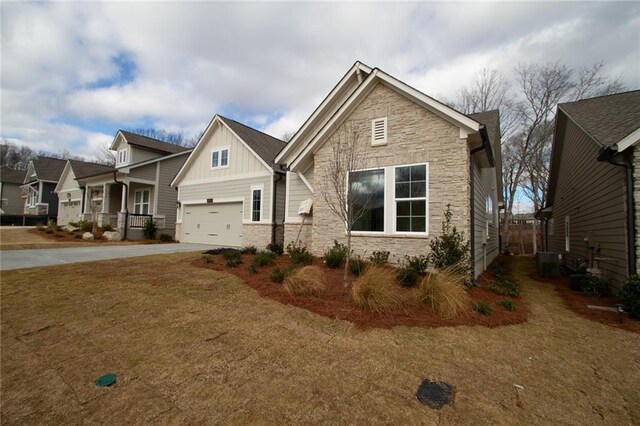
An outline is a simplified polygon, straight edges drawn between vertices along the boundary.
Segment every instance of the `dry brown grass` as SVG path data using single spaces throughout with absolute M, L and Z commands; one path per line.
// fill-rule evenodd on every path
M 70 240 L 66 239 L 58 240 L 45 233 L 40 231 L 36 231 L 32 228 L 14 227 L 4 227 L 0 229 L 0 251 L 5 250 L 15 250 L 71 247 L 109 245 L 125 245 L 140 244 L 144 241 L 123 241 L 115 242 L 99 241 L 77 240 Z
M 352 292 L 354 304 L 360 309 L 364 309 L 379 312 L 386 312 L 398 308 L 402 303 L 402 299 L 396 287 L 395 280 L 395 271 L 388 268 L 370 266 L 354 283 Z
M 319 267 L 315 266 L 305 266 L 290 276 L 285 279 L 283 287 L 289 294 L 297 296 L 320 296 L 326 292 L 327 285 L 323 270 Z
M 469 311 L 471 304 L 471 299 L 464 287 L 465 276 L 459 270 L 456 266 L 450 266 L 439 271 L 435 271 L 428 274 L 422 281 L 419 286 L 417 294 L 420 302 L 430 305 L 438 314 L 446 318 L 451 318 Z
M 326 318 L 300 308 L 265 299 L 233 276 L 189 265 L 199 254 L 178 254 L 1 272 L 0 370 L 1 424 L 86 424 L 107 422 L 114 424 L 395 424 L 640 424 L 640 335 L 586 320 L 567 309 L 551 284 L 530 281 L 532 259 L 515 259 L 513 271 L 522 288 L 522 297 L 530 301 L 531 313 L 528 323 L 504 327 L 452 327 L 432 329 L 405 327 L 361 331 L 348 322 Z M 446 381 L 456 387 L 455 403 L 437 411 L 422 406 L 414 395 L 423 378 Z M 108 371 L 118 374 L 118 381 L 110 388 L 97 388 L 93 382 Z M 516 391 L 514 383 L 525 387 Z

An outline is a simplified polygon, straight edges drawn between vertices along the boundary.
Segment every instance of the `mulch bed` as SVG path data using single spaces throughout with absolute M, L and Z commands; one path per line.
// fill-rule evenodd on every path
M 625 315 L 620 323 L 620 313 L 588 308 L 587 305 L 614 307 L 620 301 L 614 297 L 589 297 L 577 291 L 571 290 L 569 277 L 547 278 L 538 277 L 535 272 L 530 275 L 531 279 L 542 282 L 554 284 L 557 292 L 560 296 L 565 304 L 570 310 L 587 319 L 618 328 L 637 333 L 640 333 L 640 322 L 629 318 Z
M 481 300 L 493 307 L 493 314 L 483 315 L 471 310 L 466 314 L 450 319 L 442 318 L 429 307 L 416 302 L 410 303 L 395 311 L 383 313 L 361 310 L 354 306 L 351 294 L 351 288 L 344 288 L 342 280 L 343 269 L 331 269 L 324 266 L 322 259 L 316 259 L 313 264 L 322 268 L 328 281 L 328 292 L 321 297 L 292 296 L 282 289 L 282 284 L 273 282 L 269 278 L 272 270 L 277 267 L 283 270 L 293 265 L 288 255 L 277 256 L 272 264 L 258 268 L 258 273 L 253 274 L 248 271 L 254 255 L 244 254 L 242 258 L 242 264 L 235 268 L 227 267 L 222 255 L 211 256 L 213 263 L 205 264 L 200 257 L 191 263 L 195 266 L 229 273 L 238 277 L 251 287 L 257 290 L 262 297 L 267 297 L 282 303 L 296 306 L 326 317 L 349 321 L 361 328 L 391 328 L 397 326 L 445 327 L 462 325 L 495 327 L 526 322 L 528 313 L 527 303 L 519 297 L 510 298 L 517 304 L 517 311 L 509 311 L 498 304 L 506 297 L 497 295 L 486 287 L 487 280 L 491 279 L 490 274 L 484 274 L 480 278 L 481 287 L 474 287 L 469 292 L 474 302 Z M 398 290 L 409 300 L 411 290 L 398 286 Z M 352 284 L 357 278 L 351 274 Z

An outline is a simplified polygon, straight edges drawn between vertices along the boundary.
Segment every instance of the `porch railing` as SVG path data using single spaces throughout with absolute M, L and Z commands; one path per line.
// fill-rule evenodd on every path
M 144 227 L 147 220 L 153 220 L 153 216 L 152 215 L 144 214 L 138 214 L 130 213 L 129 216 L 129 227 L 132 228 L 142 228 Z

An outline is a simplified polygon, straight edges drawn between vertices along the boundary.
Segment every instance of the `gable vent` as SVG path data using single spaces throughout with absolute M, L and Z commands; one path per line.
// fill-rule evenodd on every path
M 372 119 L 372 145 L 383 145 L 387 143 L 387 116 L 382 118 Z

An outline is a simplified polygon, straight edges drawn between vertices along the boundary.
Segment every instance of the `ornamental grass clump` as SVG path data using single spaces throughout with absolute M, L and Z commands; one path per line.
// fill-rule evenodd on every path
M 320 296 L 326 292 L 327 284 L 323 270 L 316 266 L 305 266 L 290 276 L 285 279 L 283 286 L 284 290 L 288 293 L 295 296 Z
M 421 302 L 431 306 L 438 314 L 445 318 L 451 318 L 459 315 L 464 312 L 467 312 L 471 304 L 471 299 L 465 288 L 465 283 L 466 275 L 460 271 L 459 265 L 453 265 L 437 271 L 434 271 L 425 277 L 420 284 L 418 291 L 418 297 Z
M 368 310 L 379 312 L 386 312 L 398 308 L 402 303 L 402 298 L 395 285 L 395 274 L 393 270 L 372 265 L 356 280 L 353 286 L 352 293 L 354 303 L 359 309 Z

